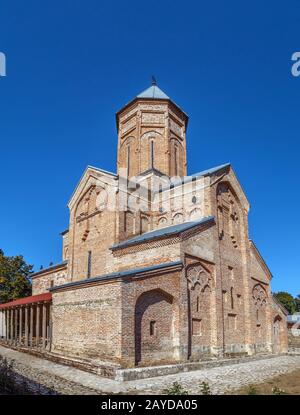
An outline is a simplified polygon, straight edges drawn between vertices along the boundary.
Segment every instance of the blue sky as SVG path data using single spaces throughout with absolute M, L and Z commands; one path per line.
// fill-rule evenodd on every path
M 299 240 L 300 228 L 297 214 L 300 204 L 299 179 L 299 135 L 300 79 L 291 75 L 291 55 L 300 49 L 299 31 L 300 5 L 298 1 L 193 1 L 105 1 L 87 0 L 15 1 L 1 0 L 0 25 L 0 50 L 7 56 L 7 77 L 0 77 L 0 164 L 1 186 L 0 221 L 0 246 L 8 255 L 23 254 L 26 260 L 37 267 L 61 260 L 61 244 L 59 232 L 68 227 L 67 202 L 85 167 L 90 164 L 115 172 L 117 139 L 114 113 L 136 95 L 150 85 L 151 74 L 155 75 L 161 88 L 190 115 L 190 121 L 187 138 L 189 174 L 197 171 L 230 161 L 252 205 L 250 216 L 250 236 L 256 243 L 274 275 L 272 284 L 273 290 L 286 290 L 296 295 L 300 293 L 299 256 Z

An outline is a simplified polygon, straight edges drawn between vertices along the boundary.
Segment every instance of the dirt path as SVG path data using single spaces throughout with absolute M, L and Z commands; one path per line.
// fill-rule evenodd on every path
M 300 395 L 300 370 L 295 370 L 295 371 L 277 376 L 266 381 L 262 383 L 256 384 L 251 385 L 251 387 L 244 387 L 230 394 L 237 394 L 241 395 L 253 393 L 254 394 L 264 395 L 281 394 Z

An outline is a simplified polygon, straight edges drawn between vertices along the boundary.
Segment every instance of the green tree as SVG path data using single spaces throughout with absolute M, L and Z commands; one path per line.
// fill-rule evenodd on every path
M 296 302 L 293 296 L 290 294 L 286 292 L 279 292 L 274 294 L 277 300 L 286 308 L 289 313 L 289 314 L 293 314 L 296 310 Z
M 299 312 L 300 312 L 300 293 L 295 299 L 296 307 L 296 311 Z
M 5 303 L 26 296 L 31 295 L 31 285 L 30 276 L 33 271 L 33 266 L 26 263 L 22 255 L 9 257 L 4 255 L 4 253 L 0 248 L 0 303 Z

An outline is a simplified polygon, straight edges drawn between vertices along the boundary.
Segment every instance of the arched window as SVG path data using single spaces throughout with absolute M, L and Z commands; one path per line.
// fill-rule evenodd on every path
M 176 144 L 174 147 L 174 163 L 175 170 L 174 172 L 176 177 L 178 174 L 178 148 Z
M 154 168 L 154 142 L 152 139 L 150 142 L 150 168 Z
M 241 211 L 237 197 L 231 188 L 229 184 L 221 182 L 218 186 L 217 190 L 218 210 L 218 218 L 220 239 L 229 238 L 235 248 L 238 248 L 241 235 L 241 228 L 239 218 Z
M 152 320 L 151 322 L 150 320 L 150 336 L 152 336 L 156 335 L 156 321 Z
M 126 211 L 124 217 L 124 230 L 127 235 L 132 235 L 134 232 L 134 216 L 132 212 L 128 211 Z
M 175 224 L 184 222 L 183 221 L 183 215 L 184 214 L 178 213 L 176 214 L 175 214 L 173 218 L 173 223 Z
M 135 149 L 137 146 L 137 138 L 132 136 L 130 136 L 121 141 L 120 146 L 118 158 L 118 164 L 120 168 L 123 168 L 127 170 L 127 174 L 129 177 L 129 175 L 133 176 L 134 174 L 134 159 Z
M 191 211 L 189 216 L 190 220 L 194 220 L 201 217 L 202 216 L 202 212 L 201 209 L 197 208 L 196 208 Z
M 130 145 L 128 145 L 127 148 L 127 172 L 129 178 L 130 172 Z
M 158 227 L 160 227 L 158 228 L 163 227 L 167 225 L 167 219 L 165 217 L 161 217 L 163 218 L 160 218 L 158 222 Z
M 231 299 L 231 309 L 234 309 L 234 297 L 233 292 L 233 288 L 232 286 L 230 291 Z
M 90 278 L 91 276 L 92 260 L 92 252 L 90 251 L 88 251 L 88 257 L 87 272 L 87 278 Z
M 182 173 L 183 154 L 183 150 L 181 142 L 176 138 L 172 137 L 170 141 L 170 163 L 171 175 L 174 176 L 180 176 Z
M 149 223 L 148 218 L 144 216 L 141 217 L 140 228 L 140 233 L 144 233 L 148 231 Z

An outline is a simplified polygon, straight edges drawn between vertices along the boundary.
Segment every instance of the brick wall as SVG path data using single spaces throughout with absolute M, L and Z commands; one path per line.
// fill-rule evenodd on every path
M 145 267 L 163 263 L 176 261 L 180 259 L 180 242 L 178 238 L 172 238 L 172 237 L 164 240 L 152 241 L 118 250 L 113 252 L 114 258 L 115 269 L 119 271 L 141 267 Z
M 66 291 L 58 292 L 53 292 L 52 323 L 53 321 L 53 344 L 52 348 L 53 352 L 71 356 L 86 358 L 96 358 L 116 362 L 120 361 L 121 351 L 121 283 L 116 282 L 99 285 L 88 286 L 77 289 L 70 289 Z
M 118 170 L 123 167 L 129 168 L 129 176 L 132 177 L 153 167 L 165 174 L 170 176 L 179 175 L 183 176 L 186 175 L 186 143 L 185 139 L 186 127 L 186 116 L 170 102 L 166 101 L 144 100 L 137 100 L 129 106 L 124 108 L 117 116 L 118 120 Z M 175 148 L 178 150 L 176 156 L 178 163 L 176 170 L 174 165 L 175 157 Z M 153 152 L 153 157 L 151 160 L 151 145 Z
M 68 276 L 67 273 L 67 266 L 63 267 L 65 268 L 55 271 L 51 272 L 47 272 L 38 276 L 34 277 L 32 280 L 32 295 L 36 295 L 47 292 L 53 286 L 57 286 L 69 282 Z
M 68 243 L 69 261 L 69 266 L 68 273 L 72 281 L 100 275 L 114 271 L 112 255 L 109 247 L 115 243 L 116 239 L 116 212 L 110 210 L 100 203 L 107 202 L 106 198 L 111 192 L 114 196 L 114 186 L 110 183 L 102 183 L 103 178 L 100 173 L 96 182 L 91 179 L 92 176 L 87 175 L 85 179 L 85 185 L 79 194 L 75 196 L 70 208 L 70 222 Z M 110 203 L 116 203 L 113 195 Z
M 128 280 L 127 282 L 122 285 L 122 361 L 123 366 L 131 367 L 137 364 L 141 365 L 167 363 L 179 361 L 182 357 L 182 351 L 184 345 L 181 339 L 181 335 L 184 331 L 180 325 L 187 323 L 180 318 L 186 305 L 183 301 L 182 293 L 180 289 L 181 285 L 182 271 L 165 272 L 163 271 L 154 276 Z M 153 328 L 153 334 L 150 333 Z
M 103 191 L 112 192 L 115 203 L 121 198 L 115 176 L 88 167 L 69 204 L 70 212 L 69 232 L 63 239 L 63 257 L 69 261 L 67 275 L 45 274 L 33 280 L 34 293 L 42 292 L 48 288 L 52 279 L 56 279 L 54 285 L 67 281 L 76 281 L 109 273 L 180 260 L 185 264 L 183 270 L 163 271 L 141 277 L 132 277 L 101 284 L 87 281 L 79 288 L 53 292 L 53 349 L 56 353 L 107 360 L 129 366 L 193 360 L 212 355 L 282 351 L 286 349 L 285 315 L 274 304 L 270 291 L 270 273 L 255 247 L 249 240 L 248 229 L 249 203 L 232 169 L 223 170 L 204 178 L 202 189 L 186 189 L 189 195 L 187 204 L 182 205 L 181 188 L 175 188 L 155 196 L 153 206 L 162 208 L 145 212 L 115 212 L 99 207 L 98 202 Z M 117 114 L 118 130 L 118 173 L 123 166 L 129 168 L 129 177 L 145 171 L 153 167 L 168 175 L 186 175 L 186 116 L 174 105 L 168 101 L 142 100 L 137 99 Z M 109 250 L 113 244 L 141 233 L 210 215 L 215 216 L 215 224 L 168 238 L 148 242 L 117 250 Z M 164 209 L 161 197 L 168 195 L 171 209 Z

